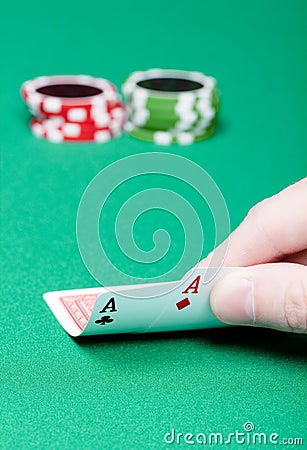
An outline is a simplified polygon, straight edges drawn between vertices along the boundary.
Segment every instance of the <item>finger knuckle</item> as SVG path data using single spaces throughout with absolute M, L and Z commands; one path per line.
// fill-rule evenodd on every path
M 299 278 L 299 281 L 294 283 L 290 285 L 287 291 L 285 296 L 284 309 L 284 319 L 287 326 L 294 332 L 306 333 L 307 329 L 307 283 L 303 280 Z
M 248 212 L 247 217 L 248 218 L 254 218 L 254 217 L 258 218 L 261 214 L 263 210 L 263 209 L 266 204 L 267 199 L 265 199 L 260 202 L 252 206 Z
M 268 211 L 270 211 L 271 199 L 267 198 L 253 206 L 249 211 L 245 219 L 245 221 L 249 222 L 249 226 L 252 226 L 256 234 L 263 243 L 264 241 L 267 247 L 275 256 L 275 260 L 281 259 L 284 255 L 282 250 L 280 247 L 280 240 L 278 237 L 276 240 L 276 235 L 273 230 L 271 224 L 269 219 L 268 221 Z

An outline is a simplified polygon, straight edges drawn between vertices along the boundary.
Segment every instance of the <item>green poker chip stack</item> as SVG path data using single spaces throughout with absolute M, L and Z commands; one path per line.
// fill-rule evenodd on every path
M 215 129 L 219 104 L 218 94 L 216 86 L 216 80 L 199 72 L 157 69 L 149 69 L 151 70 L 134 72 L 127 78 L 122 87 L 127 104 L 128 117 L 125 128 L 130 135 L 136 138 L 162 145 L 170 145 L 174 143 L 181 145 L 189 145 L 196 141 L 205 139 L 212 135 Z

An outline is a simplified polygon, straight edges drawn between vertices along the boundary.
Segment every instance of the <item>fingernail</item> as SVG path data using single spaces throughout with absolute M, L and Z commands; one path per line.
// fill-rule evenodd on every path
M 212 290 L 210 299 L 213 312 L 217 317 L 217 318 L 226 323 L 233 324 L 253 324 L 255 320 L 254 305 L 254 287 L 253 282 L 244 278 L 239 278 L 231 275 L 226 277 L 217 283 Z

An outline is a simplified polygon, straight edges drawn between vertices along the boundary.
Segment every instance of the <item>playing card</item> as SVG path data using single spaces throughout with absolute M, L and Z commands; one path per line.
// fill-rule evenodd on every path
M 46 293 L 43 297 L 62 326 L 70 335 L 77 336 L 124 333 L 139 333 L 197 329 L 226 326 L 214 316 L 211 309 L 209 299 L 211 290 L 217 279 L 236 268 L 222 268 L 218 270 L 214 268 L 197 268 L 190 271 L 182 280 L 166 283 L 97 288 L 52 292 Z
M 48 292 L 42 295 L 44 299 L 64 329 L 72 336 L 79 336 L 82 334 L 90 319 L 96 302 L 100 295 L 106 294 L 106 297 L 112 298 L 112 293 L 131 290 L 145 286 L 148 288 L 151 284 L 145 285 L 115 286 L 106 288 L 102 287 L 81 289 L 68 290 Z

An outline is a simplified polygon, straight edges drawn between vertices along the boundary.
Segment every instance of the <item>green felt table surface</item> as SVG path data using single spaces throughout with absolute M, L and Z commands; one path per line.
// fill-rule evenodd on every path
M 236 227 L 253 204 L 305 176 L 307 172 L 306 132 L 306 1 L 193 1 L 185 3 L 173 0 L 153 2 L 54 1 L 50 3 L 34 1 L 29 3 L 20 1 L 3 4 L 1 8 L 1 160 L 1 286 L 0 449 L 149 449 L 202 447 L 197 444 L 166 444 L 163 436 L 173 428 L 178 433 L 219 432 L 225 434 L 243 430 L 243 424 L 250 420 L 258 432 L 277 433 L 281 438 L 302 437 L 306 443 L 291 448 L 307 448 L 306 405 L 306 337 L 269 330 L 239 328 L 144 335 L 131 335 L 73 340 L 62 329 L 42 299 L 42 293 L 52 290 L 98 286 L 87 270 L 79 254 L 75 232 L 76 214 L 83 191 L 95 175 L 109 164 L 125 156 L 154 151 L 171 153 L 189 158 L 205 169 L 220 187 L 228 206 L 232 229 Z M 118 86 L 132 70 L 162 67 L 203 71 L 217 78 L 222 101 L 219 127 L 212 139 L 186 147 L 159 147 L 126 136 L 103 145 L 58 145 L 34 138 L 28 127 L 29 114 L 20 98 L 19 89 L 22 82 L 35 76 L 64 73 L 83 73 L 108 78 Z M 162 213 L 135 226 L 135 239 L 143 249 L 151 249 L 153 224 L 170 226 L 174 246 L 164 268 L 175 262 L 182 248 L 183 230 Z M 110 251 L 123 270 L 138 275 L 146 273 L 144 268 L 118 255 L 111 224 L 104 233 Z M 133 192 L 156 184 L 153 180 L 136 180 Z M 211 249 L 213 228 L 209 223 L 204 254 Z M 109 284 L 119 284 L 121 280 L 111 271 L 104 275 Z M 115 204 L 120 204 L 128 198 L 129 190 L 120 191 Z M 249 446 L 233 442 L 220 447 L 237 449 Z M 164 188 L 177 189 L 172 180 L 164 180 Z M 201 200 L 193 198 L 194 204 L 202 208 Z M 248 448 L 263 448 L 258 444 Z

